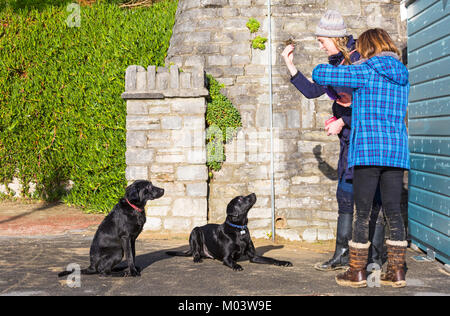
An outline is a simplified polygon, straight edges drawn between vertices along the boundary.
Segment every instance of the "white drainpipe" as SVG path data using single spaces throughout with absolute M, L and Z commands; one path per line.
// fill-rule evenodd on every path
M 268 14 L 268 54 L 269 76 L 269 99 L 270 131 L 271 155 L 270 165 L 271 165 L 270 171 L 271 177 L 271 202 L 272 224 L 272 241 L 275 241 L 275 197 L 274 174 L 274 148 L 273 125 L 273 102 L 272 79 L 272 38 L 271 15 L 271 0 L 267 0 Z

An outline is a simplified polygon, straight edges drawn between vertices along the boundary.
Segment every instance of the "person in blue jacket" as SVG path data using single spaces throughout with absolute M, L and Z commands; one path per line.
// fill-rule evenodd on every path
M 351 239 L 354 208 L 352 177 L 353 179 L 353 169 L 348 167 L 347 159 L 352 121 L 352 108 L 343 106 L 350 104 L 353 89 L 328 85 L 320 85 L 309 80 L 297 69 L 293 62 L 294 45 L 288 45 L 282 53 L 286 64 L 291 74 L 291 83 L 307 98 L 317 98 L 326 93 L 333 100 L 332 111 L 334 116 L 337 120 L 327 125 L 326 130 L 329 135 L 338 135 L 340 142 L 340 152 L 338 164 L 338 184 L 336 195 L 339 210 L 338 214 L 335 252 L 331 259 L 323 263 L 317 263 L 314 267 L 321 271 L 329 271 L 347 268 L 349 250 L 347 241 Z M 328 56 L 329 64 L 333 66 L 348 65 L 352 64 L 360 59 L 360 55 L 355 48 L 356 42 L 352 35 L 348 35 L 344 21 L 339 11 L 329 10 L 322 17 L 316 29 L 316 34 L 320 49 L 324 50 Z M 374 262 L 381 266 L 385 260 L 384 241 L 384 222 L 383 215 L 380 211 L 379 198 L 374 200 L 374 209 L 371 222 L 371 238 L 372 242 L 370 263 Z
M 336 282 L 343 286 L 362 287 L 367 286 L 365 266 L 368 257 L 369 239 L 369 220 L 373 199 L 379 182 L 383 208 L 389 228 L 390 236 L 386 242 L 388 254 L 388 264 L 386 273 L 381 279 L 381 283 L 395 287 L 406 287 L 405 272 L 405 257 L 407 245 L 405 227 L 401 212 L 401 199 L 404 170 L 410 169 L 407 130 L 405 120 L 409 91 L 408 70 L 400 61 L 400 52 L 387 32 L 379 27 L 365 32 L 358 38 L 357 49 L 363 59 L 352 66 L 335 67 L 325 64 L 318 65 L 313 71 L 313 80 L 319 84 L 353 88 L 352 116 L 349 153 L 348 154 L 348 167 L 354 167 L 353 183 L 356 212 L 353 228 L 352 239 L 349 243 L 350 253 L 350 267 L 346 272 L 336 276 Z

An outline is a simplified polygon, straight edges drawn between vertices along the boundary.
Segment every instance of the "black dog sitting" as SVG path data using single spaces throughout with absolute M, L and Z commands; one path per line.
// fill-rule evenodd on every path
M 124 198 L 120 199 L 119 203 L 115 205 L 112 211 L 107 215 L 99 226 L 92 242 L 90 250 L 90 266 L 86 269 L 81 270 L 81 274 L 100 274 L 106 276 L 140 276 L 140 272 L 139 268 L 135 266 L 135 241 L 141 232 L 146 221 L 146 217 L 144 209 L 147 201 L 159 198 L 164 195 L 164 190 L 153 185 L 150 181 L 138 180 L 126 188 L 126 193 Z M 122 271 L 114 271 L 113 268 L 121 262 L 124 254 L 127 262 L 127 267 Z M 59 277 L 70 274 L 74 271 L 65 271 L 58 274 Z
M 293 266 L 289 261 L 281 261 L 266 257 L 256 255 L 255 248 L 251 239 L 247 226 L 248 221 L 247 214 L 256 201 L 256 196 L 254 193 L 245 197 L 241 196 L 237 197 L 230 201 L 227 207 L 227 217 L 225 223 L 220 225 L 216 224 L 209 224 L 199 227 L 195 227 L 191 233 L 189 241 L 190 249 L 185 252 L 167 252 L 168 255 L 175 256 L 192 256 L 195 263 L 202 262 L 202 258 L 211 258 L 221 260 L 227 266 L 236 271 L 240 271 L 244 269 L 236 262 L 241 256 L 245 255 L 249 257 L 250 261 L 254 263 L 269 264 L 280 266 Z

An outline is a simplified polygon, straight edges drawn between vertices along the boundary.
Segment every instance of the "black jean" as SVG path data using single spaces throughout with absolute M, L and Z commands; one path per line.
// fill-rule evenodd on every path
M 404 241 L 406 238 L 405 228 L 401 212 L 401 198 L 402 194 L 404 169 L 391 167 L 365 166 L 356 166 L 354 170 L 353 184 L 356 213 L 354 217 L 352 242 L 363 243 L 367 243 L 369 239 L 369 222 L 374 198 L 377 189 L 378 183 L 380 183 L 381 199 L 383 209 L 390 232 L 390 239 L 394 241 Z

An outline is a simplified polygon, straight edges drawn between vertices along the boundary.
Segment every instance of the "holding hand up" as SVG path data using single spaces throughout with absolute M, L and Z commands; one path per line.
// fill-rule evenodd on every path
M 298 71 L 293 62 L 293 52 L 295 48 L 295 46 L 291 44 L 289 45 L 287 45 L 283 52 L 281 54 L 291 74 L 291 76 L 294 76 Z

